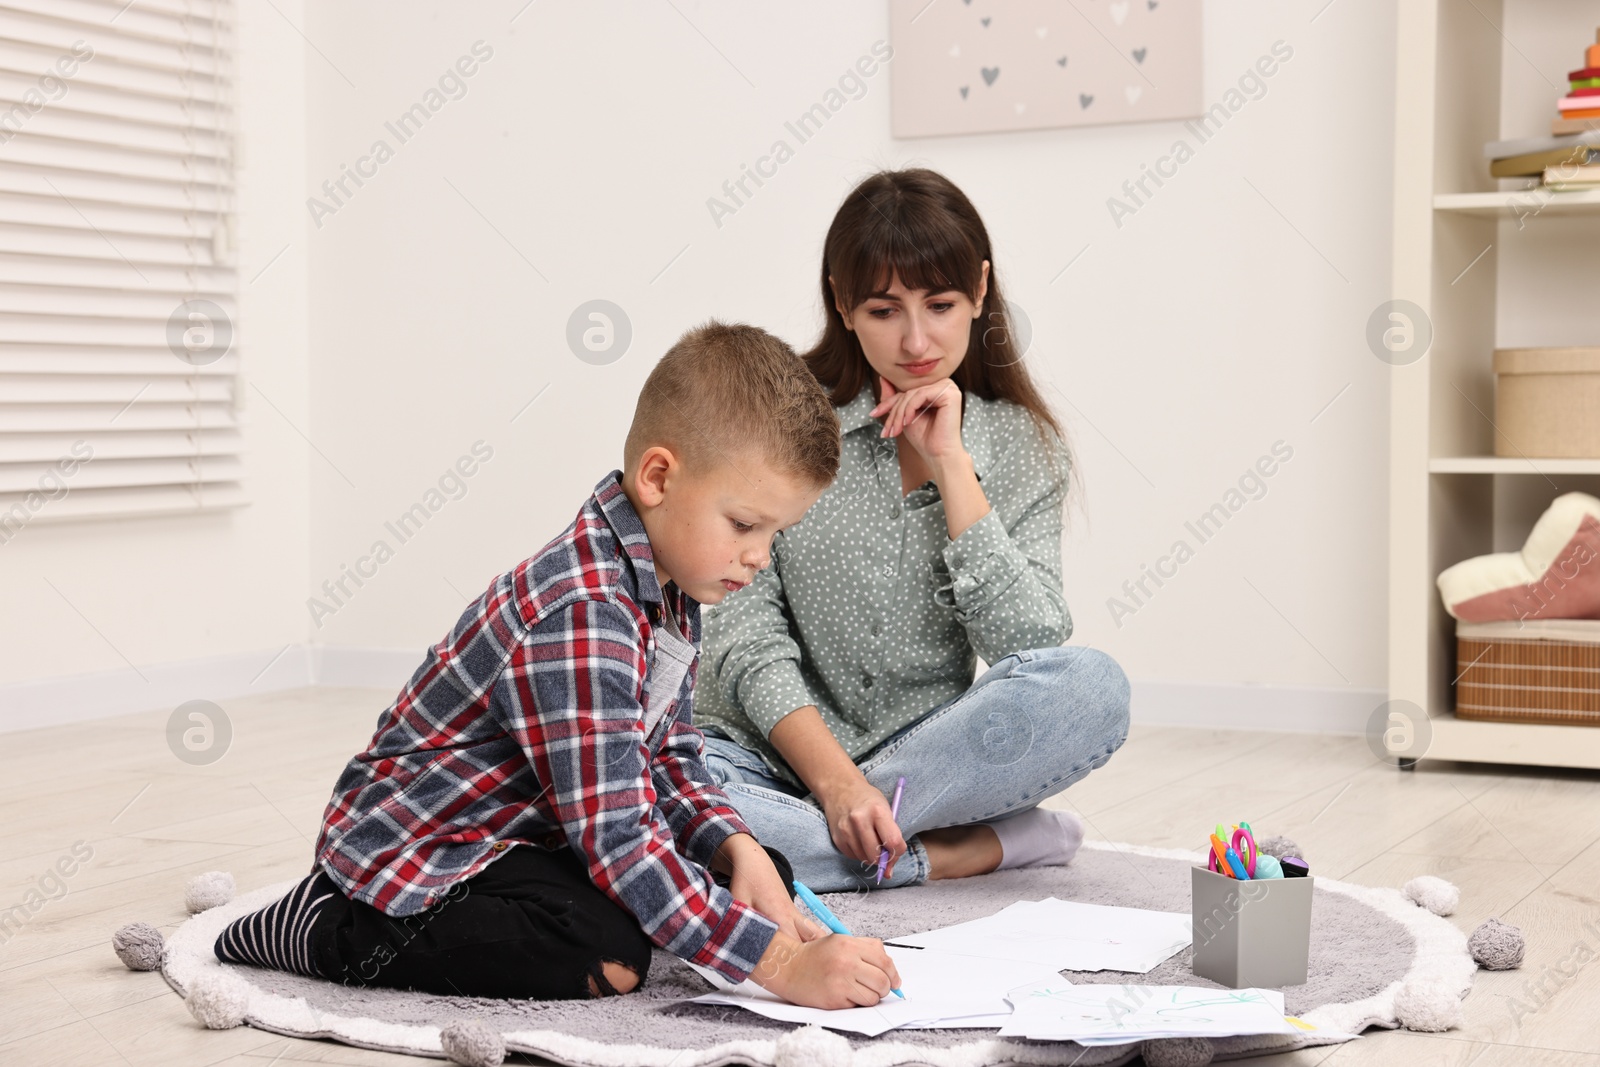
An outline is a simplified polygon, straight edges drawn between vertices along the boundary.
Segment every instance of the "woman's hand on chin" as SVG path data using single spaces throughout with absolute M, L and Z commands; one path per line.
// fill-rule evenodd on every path
M 884 425 L 881 437 L 902 437 L 932 466 L 960 456 L 965 452 L 961 436 L 962 392 L 951 379 L 946 378 L 904 391 L 898 390 L 888 378 L 880 374 L 880 401 L 870 413 L 873 417 L 883 416 Z

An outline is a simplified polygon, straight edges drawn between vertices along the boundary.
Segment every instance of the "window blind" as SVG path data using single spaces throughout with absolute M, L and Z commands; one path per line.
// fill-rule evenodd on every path
M 241 478 L 236 279 L 233 254 L 234 141 L 232 95 L 232 0 L 0 0 L 0 544 L 34 522 L 211 510 L 246 503 Z

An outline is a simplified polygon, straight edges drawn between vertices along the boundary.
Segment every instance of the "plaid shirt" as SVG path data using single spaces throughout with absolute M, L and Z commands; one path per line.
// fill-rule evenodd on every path
M 335 786 L 316 846 L 316 861 L 348 895 L 398 918 L 430 907 L 446 888 L 479 872 L 511 846 L 576 849 L 596 886 L 635 916 L 657 946 L 739 982 L 755 967 L 777 926 L 714 883 L 707 869 L 719 845 L 734 833 L 751 832 L 702 764 L 702 734 L 690 723 L 696 663 L 691 663 L 675 694 L 651 694 L 647 683 L 665 594 L 685 640 L 699 648 L 699 604 L 672 584 L 667 595 L 658 582 L 647 533 L 614 471 L 603 479 L 566 530 L 541 551 L 495 579 L 424 660 L 384 714 L 367 749 L 351 759 Z M 673 699 L 646 735 L 649 703 Z

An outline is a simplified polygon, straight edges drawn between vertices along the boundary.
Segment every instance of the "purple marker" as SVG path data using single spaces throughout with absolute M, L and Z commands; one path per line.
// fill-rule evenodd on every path
M 898 812 L 904 789 L 906 780 L 902 775 L 898 780 L 891 802 L 891 817 L 897 820 Z M 888 847 L 882 847 L 877 872 L 877 883 L 881 885 L 890 857 Z

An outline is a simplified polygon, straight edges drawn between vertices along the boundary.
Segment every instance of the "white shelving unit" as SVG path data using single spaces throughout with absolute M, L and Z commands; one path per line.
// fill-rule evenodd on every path
M 1431 473 L 1480 474 L 1520 474 L 1547 475 L 1600 474 L 1600 460 L 1588 459 L 1541 458 L 1531 459 L 1491 456 L 1457 456 L 1453 457 L 1437 457 L 1429 460 L 1429 469 Z
M 1559 227 L 1577 215 L 1600 218 L 1600 192 L 1506 191 L 1490 176 L 1481 146 L 1499 139 L 1504 16 L 1507 7 L 1539 0 L 1398 0 L 1393 295 L 1426 307 L 1433 326 L 1432 344 L 1424 358 L 1392 370 L 1390 440 L 1389 697 L 1426 708 L 1432 735 L 1423 758 L 1600 769 L 1600 727 L 1536 725 L 1460 720 L 1453 713 L 1456 666 L 1454 622 L 1444 610 L 1434 580 L 1441 570 L 1468 557 L 1518 548 L 1551 498 L 1573 489 L 1600 495 L 1600 459 L 1521 459 L 1494 456 L 1492 352 L 1496 346 L 1497 254 L 1504 233 L 1523 227 Z M 1594 38 L 1592 9 L 1589 25 L 1572 25 L 1573 54 Z M 1504 136 L 1522 136 L 1540 132 L 1520 129 Z
M 1435 212 L 1456 212 L 1483 217 L 1506 218 L 1562 217 L 1577 214 L 1588 214 L 1600 209 L 1600 190 L 1569 192 L 1498 191 L 1494 192 L 1436 194 L 1432 200 Z

